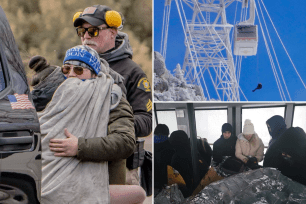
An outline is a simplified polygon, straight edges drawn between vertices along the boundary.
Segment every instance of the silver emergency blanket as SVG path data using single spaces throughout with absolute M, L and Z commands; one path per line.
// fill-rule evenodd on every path
M 154 201 L 155 204 L 163 202 L 164 203 L 189 204 L 266 204 L 297 203 L 299 204 L 306 203 L 306 186 L 294 181 L 283 175 L 277 170 L 273 168 L 260 168 L 260 169 L 248 171 L 243 173 L 237 174 L 211 184 L 206 187 L 194 197 L 190 197 L 184 200 L 182 198 L 180 203 L 176 201 L 180 192 L 176 195 L 167 194 L 167 190 L 165 188 L 157 197 L 157 202 Z
M 83 137 L 87 138 L 98 137 L 105 137 L 107 134 L 107 129 L 109 118 L 111 95 L 113 80 L 108 74 L 101 74 L 101 71 L 97 78 L 83 81 L 77 78 L 70 78 L 64 81 L 55 92 L 52 99 L 43 112 L 38 113 L 41 128 L 42 140 L 42 198 L 41 202 L 45 204 L 64 204 L 73 203 L 84 204 L 93 203 L 98 204 L 103 203 L 109 203 L 109 187 L 108 162 L 84 162 L 79 160 L 75 157 L 55 157 L 53 152 L 49 150 L 49 140 L 53 138 L 60 139 L 65 139 L 64 128 L 77 137 Z

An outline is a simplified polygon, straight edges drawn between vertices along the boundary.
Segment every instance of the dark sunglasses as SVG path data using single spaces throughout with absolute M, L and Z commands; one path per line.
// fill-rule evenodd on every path
M 73 66 L 73 69 L 74 73 L 78 75 L 82 75 L 85 68 L 84 68 L 80 66 Z M 71 69 L 71 65 L 63 65 L 62 68 L 62 73 L 65 74 L 69 74 Z
M 99 34 L 99 30 L 105 30 L 109 28 L 107 27 L 101 27 L 103 28 L 97 27 L 93 27 L 85 28 L 80 27 L 76 28 L 77 33 L 79 37 L 84 37 L 84 36 L 86 32 L 87 31 L 90 37 L 97 37 Z

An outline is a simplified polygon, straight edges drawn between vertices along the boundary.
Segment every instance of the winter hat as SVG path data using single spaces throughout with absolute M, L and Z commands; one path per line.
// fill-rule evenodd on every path
M 84 21 L 94 26 L 99 26 L 103 24 L 107 25 L 108 27 L 112 27 L 117 28 L 123 25 L 123 20 L 124 20 L 122 15 L 116 11 L 112 10 L 110 7 L 103 5 L 93 5 L 95 6 L 88 7 L 80 14 L 78 18 L 75 19 L 74 23 L 74 27 L 76 27 L 81 26 Z
M 154 131 L 154 135 L 161 135 L 168 136 L 169 134 L 169 129 L 167 125 L 163 124 L 158 124 L 155 129 Z
M 101 69 L 101 64 L 99 56 L 97 52 L 93 49 L 87 46 L 81 45 L 79 45 L 67 50 L 66 53 L 63 63 L 63 64 L 67 63 L 72 65 L 81 66 L 85 67 L 92 71 L 98 75 Z
M 250 121 L 252 120 L 246 119 L 244 123 L 243 132 L 244 135 L 254 134 L 255 133 L 254 128 L 254 126 L 252 122 Z
M 273 116 L 265 122 L 270 126 L 271 132 L 268 128 L 269 132 L 269 133 L 272 137 L 272 139 L 278 139 L 281 135 L 286 129 L 286 125 L 283 117 L 278 115 L 274 115 L 276 116 Z
M 222 126 L 222 133 L 223 133 L 227 131 L 228 131 L 232 133 L 232 125 L 228 123 L 224 123 Z

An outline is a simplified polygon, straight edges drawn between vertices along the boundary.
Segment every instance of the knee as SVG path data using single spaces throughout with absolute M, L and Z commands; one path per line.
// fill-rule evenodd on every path
M 135 200 L 136 202 L 141 204 L 142 203 L 143 203 L 146 198 L 146 193 L 142 187 L 140 186 L 135 185 Z

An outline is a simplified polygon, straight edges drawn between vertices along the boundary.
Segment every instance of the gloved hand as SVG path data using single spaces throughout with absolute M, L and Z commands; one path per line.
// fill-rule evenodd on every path
M 258 162 L 257 163 L 257 158 L 255 157 L 249 157 L 249 158 L 246 164 L 247 166 L 252 165 L 255 163 L 257 164 Z
M 246 164 L 248 167 L 252 169 L 256 169 L 258 166 L 258 162 L 256 157 L 250 157 Z
M 41 56 L 35 56 L 31 58 L 28 65 L 30 69 L 32 69 L 36 72 L 33 76 L 30 83 L 31 86 L 34 86 L 38 84 L 42 81 L 53 72 L 56 68 L 55 66 L 50 66 L 45 58 Z

